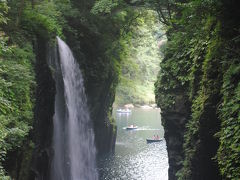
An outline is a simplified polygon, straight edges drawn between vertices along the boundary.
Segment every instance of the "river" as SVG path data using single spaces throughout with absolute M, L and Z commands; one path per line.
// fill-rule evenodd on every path
M 117 125 L 118 129 L 115 151 L 113 155 L 106 156 L 99 159 L 98 162 L 100 180 L 168 180 L 168 159 L 165 140 L 157 143 L 147 144 L 146 142 L 146 138 L 150 138 L 154 135 L 159 135 L 160 138 L 163 138 L 164 132 L 161 122 L 160 109 L 146 109 L 134 108 L 130 114 L 121 114 L 116 112 L 116 110 L 113 111 L 113 115 L 116 120 Z M 133 124 L 139 127 L 137 130 L 126 130 L 126 127 Z

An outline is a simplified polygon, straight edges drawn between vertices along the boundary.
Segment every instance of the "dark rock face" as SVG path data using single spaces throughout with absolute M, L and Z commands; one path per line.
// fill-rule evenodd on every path
M 92 32 L 88 28 L 76 23 L 72 25 L 74 29 L 78 29 L 78 35 L 67 32 L 65 33 L 67 38 L 66 41 L 71 48 L 73 52 L 75 57 L 79 63 L 84 77 L 84 79 L 86 94 L 88 98 L 88 102 L 90 114 L 93 124 L 95 135 L 95 139 L 98 155 L 114 152 L 116 134 L 116 128 L 113 121 L 115 121 L 111 117 L 112 109 L 112 105 L 114 101 L 115 97 L 115 88 L 117 84 L 117 79 L 118 77 L 112 66 L 112 60 L 106 57 L 104 53 L 106 49 L 102 43 L 105 41 L 99 36 Z M 83 36 L 79 34 L 85 34 Z
M 219 32 L 220 27 L 215 18 L 213 18 L 209 30 L 206 29 L 206 34 L 211 34 L 212 36 L 205 41 L 208 42 L 208 46 L 203 45 L 202 50 L 197 52 L 198 61 L 192 61 L 192 64 L 183 71 L 175 72 L 176 69 L 170 64 L 172 60 L 177 67 L 181 66 L 180 60 L 171 53 L 167 55 L 162 63 L 162 74 L 160 73 L 158 82 L 157 83 L 157 99 L 159 107 L 162 107 L 165 132 L 165 136 L 167 143 L 167 148 L 169 156 L 169 179 L 172 180 L 179 179 L 196 180 L 221 179 L 219 168 L 217 162 L 215 159 L 219 145 L 219 140 L 215 135 L 220 129 L 220 121 L 216 110 L 221 102 L 221 91 L 220 93 L 222 79 L 220 58 L 222 51 L 222 45 L 219 39 L 219 34 L 214 32 Z M 187 77 L 191 80 L 187 83 L 180 84 L 179 81 L 175 81 L 175 78 L 182 75 L 185 79 Z M 193 69 L 192 73 L 186 75 L 187 69 Z M 191 60 L 191 57 L 186 57 L 187 61 Z M 175 86 L 168 86 L 172 83 Z M 181 52 L 182 48 L 177 50 Z M 189 48 L 187 43 L 187 45 L 187 51 Z
M 216 108 L 216 103 L 218 102 L 219 98 L 220 97 L 214 96 L 211 102 L 205 105 L 205 110 L 200 120 L 199 121 L 200 125 L 199 130 L 199 143 L 196 149 L 196 152 L 192 160 L 192 179 L 197 180 L 207 179 L 212 180 L 210 179 L 218 180 L 222 179 L 219 171 L 217 161 L 213 160 L 216 154 L 219 144 L 218 139 L 213 136 L 220 130 L 220 122 L 216 114 L 217 109 Z
M 161 110 L 163 111 L 162 116 L 162 121 L 164 128 L 165 134 L 164 136 L 167 144 L 167 148 L 169 161 L 169 168 L 168 172 L 169 180 L 173 180 L 177 179 L 176 174 L 176 172 L 182 168 L 182 163 L 184 155 L 183 148 L 184 139 L 185 125 L 189 118 L 190 114 L 189 110 L 190 108 L 189 103 L 185 97 L 179 95 L 176 101 L 175 107 L 171 109 Z
M 113 85 L 115 76 L 114 71 L 108 71 L 109 66 L 108 62 L 104 58 L 100 56 L 102 52 L 98 48 L 97 44 L 92 44 L 92 42 L 87 39 L 77 39 L 75 36 L 72 40 L 69 35 L 68 43 L 73 50 L 75 57 L 78 61 L 83 72 L 85 81 L 85 88 L 88 99 L 89 109 L 93 124 L 95 135 L 95 139 L 97 150 L 99 155 L 102 154 L 112 152 L 114 151 L 116 136 L 116 128 L 112 122 L 111 113 L 111 107 L 113 103 L 115 94 L 115 89 Z M 36 102 L 34 118 L 34 131 L 35 149 L 33 155 L 33 164 L 32 173 L 30 179 L 46 180 L 50 179 L 50 170 L 52 153 L 52 144 L 53 122 L 55 94 L 55 83 L 50 69 L 48 63 L 48 52 L 49 50 L 48 41 L 43 39 L 39 38 L 35 49 L 36 53 L 36 79 L 37 83 Z M 85 44 L 85 48 L 80 49 L 75 46 L 80 47 L 80 42 Z
M 28 136 L 26 140 L 20 148 L 16 150 L 8 152 L 6 161 L 4 163 L 4 167 L 7 171 L 11 178 L 18 180 L 31 180 L 31 178 L 29 174 L 31 167 L 31 163 L 32 157 L 33 147 L 30 140 L 32 138 Z
M 191 147 L 196 150 L 193 156 L 190 161 L 191 163 L 190 169 L 192 174 L 186 179 L 203 180 L 208 179 L 212 179 L 217 180 L 221 178 L 217 164 L 217 162 L 212 159 L 216 154 L 219 145 L 218 140 L 214 137 L 215 133 L 219 131 L 220 122 L 216 114 L 216 103 L 219 102 L 219 97 L 214 96 L 209 103 L 205 104 L 205 110 L 201 117 L 199 121 L 199 134 L 195 137 L 190 137 L 192 142 Z M 190 135 L 184 136 L 187 130 L 186 125 L 191 118 L 191 108 L 190 103 L 187 99 L 182 96 L 177 96 L 175 106 L 171 109 L 163 110 L 162 117 L 162 121 L 164 126 L 165 134 L 165 138 L 167 143 L 167 147 L 169 160 L 169 180 L 175 180 L 179 178 L 175 175 L 179 170 L 184 169 L 183 162 L 185 159 L 185 148 L 189 148 L 190 145 L 184 147 L 185 138 Z
M 32 178 L 39 180 L 48 180 L 50 177 L 51 154 L 52 150 L 51 150 L 53 127 L 53 123 L 55 92 L 55 83 L 52 76 L 50 69 L 47 62 L 47 56 L 48 46 L 47 41 L 39 37 L 38 39 L 35 51 L 36 51 L 36 69 L 35 67 L 36 75 L 37 86 L 36 95 L 36 102 L 34 114 L 34 133 L 35 149 L 33 155 L 33 159 Z
M 98 152 L 99 155 L 111 152 L 113 152 L 115 147 L 116 133 L 116 128 L 113 123 L 113 119 L 111 117 L 112 112 L 111 107 L 114 101 L 115 89 L 111 89 L 112 84 L 111 75 L 109 75 L 109 79 L 102 83 L 101 86 L 92 86 L 93 89 L 88 89 L 90 90 L 86 92 L 91 92 L 88 95 L 89 102 L 91 115 L 93 121 L 95 136 L 96 145 Z

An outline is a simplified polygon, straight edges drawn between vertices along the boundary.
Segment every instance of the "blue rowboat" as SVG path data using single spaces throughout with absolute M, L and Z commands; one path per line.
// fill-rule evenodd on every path
M 153 143 L 162 141 L 164 139 L 146 139 L 147 143 Z

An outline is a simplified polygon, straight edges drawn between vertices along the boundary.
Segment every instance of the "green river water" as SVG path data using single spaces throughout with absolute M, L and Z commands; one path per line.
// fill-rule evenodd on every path
M 134 108 L 130 114 L 117 113 L 115 109 L 113 112 L 113 115 L 116 120 L 117 126 L 118 127 L 116 144 L 115 151 L 113 155 L 106 156 L 101 158 L 98 163 L 100 178 L 102 180 L 168 180 L 168 159 L 165 140 L 161 141 L 162 142 L 147 144 L 146 142 L 146 138 L 150 138 L 154 135 L 159 135 L 160 139 L 164 137 L 164 131 L 161 122 L 160 109 L 146 109 Z M 133 124 L 139 127 L 137 130 L 126 130 L 126 127 Z

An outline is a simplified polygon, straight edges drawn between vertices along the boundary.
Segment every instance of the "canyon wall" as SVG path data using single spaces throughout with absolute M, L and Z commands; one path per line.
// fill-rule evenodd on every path
M 155 85 L 156 100 L 162 109 L 162 116 L 169 159 L 169 180 L 180 179 L 238 179 L 240 176 L 239 166 L 240 168 L 237 145 L 240 138 L 239 133 L 239 99 L 238 95 L 239 91 L 239 23 L 237 22 L 240 14 L 237 7 L 240 4 L 235 0 L 229 1 L 222 0 L 212 2 L 192 1 L 179 8 L 175 18 L 176 24 L 168 32 L 168 43 L 165 52 L 165 57 L 160 65 L 161 69 L 158 76 L 158 80 Z

